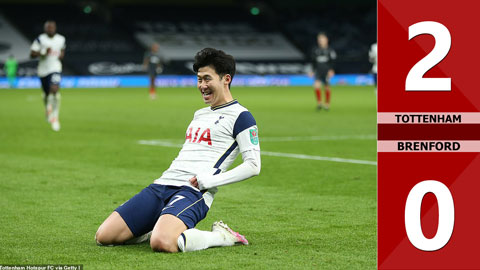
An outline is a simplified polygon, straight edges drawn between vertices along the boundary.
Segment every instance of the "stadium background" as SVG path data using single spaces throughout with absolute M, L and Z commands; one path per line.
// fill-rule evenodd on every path
M 337 51 L 336 74 L 331 84 L 370 85 L 374 82 L 368 74 L 371 66 L 368 60 L 369 46 L 376 41 L 376 14 L 375 1 L 346 0 L 336 1 L 293 0 L 277 1 L 257 1 L 215 0 L 201 1 L 183 0 L 179 1 L 125 0 L 95 1 L 65 1 L 55 0 L 47 1 L 5 0 L 0 5 L 0 62 L 4 62 L 11 53 L 20 62 L 18 76 L 28 78 L 17 81 L 18 88 L 39 88 L 38 80 L 34 77 L 36 73 L 36 61 L 29 60 L 29 45 L 42 31 L 45 17 L 57 20 L 58 32 L 67 37 L 67 53 L 64 61 L 63 88 L 78 87 L 117 87 L 148 86 L 148 81 L 142 68 L 143 54 L 153 41 L 159 42 L 161 53 L 170 60 L 165 66 L 164 71 L 157 84 L 161 86 L 188 86 L 196 84 L 191 69 L 192 54 L 207 46 L 223 49 L 237 58 L 237 85 L 310 85 L 312 81 L 306 74 L 311 48 L 316 45 L 316 34 L 320 31 L 328 32 L 331 47 Z M 8 87 L 7 80 L 1 80 L 0 88 Z M 263 75 L 277 75 L 268 77 Z
M 2 0 L 0 4 L 0 63 L 13 51 L 21 63 L 19 84 L 23 89 L 0 89 L 0 264 L 83 264 L 85 269 L 375 269 L 377 256 L 376 143 L 376 95 L 369 76 L 368 48 L 375 40 L 375 1 L 351 0 L 327 1 L 219 1 L 144 1 L 46 1 Z M 258 124 L 262 155 L 262 173 L 252 179 L 219 188 L 213 207 L 197 227 L 208 231 L 214 221 L 221 219 L 248 238 L 251 245 L 179 254 L 153 253 L 148 243 L 133 246 L 97 247 L 93 237 L 99 225 L 113 210 L 160 176 L 176 156 L 194 111 L 206 106 L 193 85 L 196 80 L 188 64 L 196 51 L 211 44 L 236 54 L 241 68 L 234 80 L 246 85 L 232 87 L 232 95 L 252 112 Z M 66 36 L 67 43 L 60 118 L 62 126 L 61 132 L 53 132 L 45 118 L 40 88 L 35 73 L 35 62 L 30 62 L 28 55 L 31 42 L 40 33 L 45 19 L 55 19 L 58 23 L 58 32 Z M 332 88 L 331 111 L 317 111 L 311 80 L 304 73 L 308 49 L 315 44 L 315 36 L 320 30 L 329 32 L 332 47 L 338 52 L 337 82 Z M 167 67 L 156 100 L 149 100 L 146 75 L 140 69 L 145 48 L 139 37 L 155 37 L 172 58 L 180 51 Z M 126 78 L 134 85 L 121 85 L 122 78 Z M 259 8 L 259 15 L 251 15 L 253 6 Z M 300 85 L 278 86 L 290 83 L 292 78 Z

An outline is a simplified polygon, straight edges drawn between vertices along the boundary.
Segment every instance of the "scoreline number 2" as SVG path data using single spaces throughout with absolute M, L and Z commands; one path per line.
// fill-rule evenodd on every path
M 421 34 L 429 34 L 433 36 L 435 40 L 435 45 L 432 51 L 411 68 L 406 78 L 405 87 L 405 91 L 451 91 L 451 78 L 423 78 L 424 74 L 444 59 L 447 55 L 451 47 L 451 36 L 449 31 L 443 24 L 432 21 L 422 21 L 409 26 L 408 31 L 410 40 Z

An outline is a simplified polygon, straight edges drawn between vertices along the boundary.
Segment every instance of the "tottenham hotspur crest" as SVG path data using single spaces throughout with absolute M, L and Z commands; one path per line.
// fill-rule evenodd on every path
M 219 116 L 219 119 L 215 121 L 215 124 L 218 124 L 221 119 L 225 119 L 224 118 L 223 116 Z
M 251 143 L 254 145 L 258 145 L 259 141 L 258 136 L 258 132 L 257 128 L 254 128 L 249 130 Z

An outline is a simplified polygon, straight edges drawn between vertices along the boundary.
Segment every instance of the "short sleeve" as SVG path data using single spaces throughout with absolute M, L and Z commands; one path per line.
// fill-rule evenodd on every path
M 234 125 L 233 132 L 233 138 L 236 138 L 238 134 L 247 129 L 251 127 L 256 125 L 256 122 L 252 114 L 248 111 L 243 111 L 245 112 L 240 113 Z
M 337 56 L 336 52 L 332 49 L 330 52 L 331 59 L 334 60 L 338 57 Z
M 247 129 L 246 129 L 237 135 L 236 140 L 238 144 L 240 153 L 242 153 L 249 150 L 255 150 L 260 151 L 260 145 L 257 126 L 252 126 Z
M 37 37 L 32 44 L 30 49 L 33 51 L 39 52 L 41 49 L 41 45 L 39 37 Z

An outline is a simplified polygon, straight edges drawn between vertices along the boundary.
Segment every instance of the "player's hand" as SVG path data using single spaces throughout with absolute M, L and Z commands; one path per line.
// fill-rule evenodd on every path
M 193 177 L 188 181 L 192 184 L 191 185 L 197 188 L 199 188 L 197 179 L 195 176 Z
M 309 71 L 308 74 L 309 77 L 313 77 L 314 73 L 311 71 Z
M 51 48 L 47 48 L 46 53 L 46 55 L 49 55 L 51 51 Z
M 334 76 L 335 74 L 334 70 L 332 69 L 331 68 L 328 72 L 327 76 L 330 78 Z

